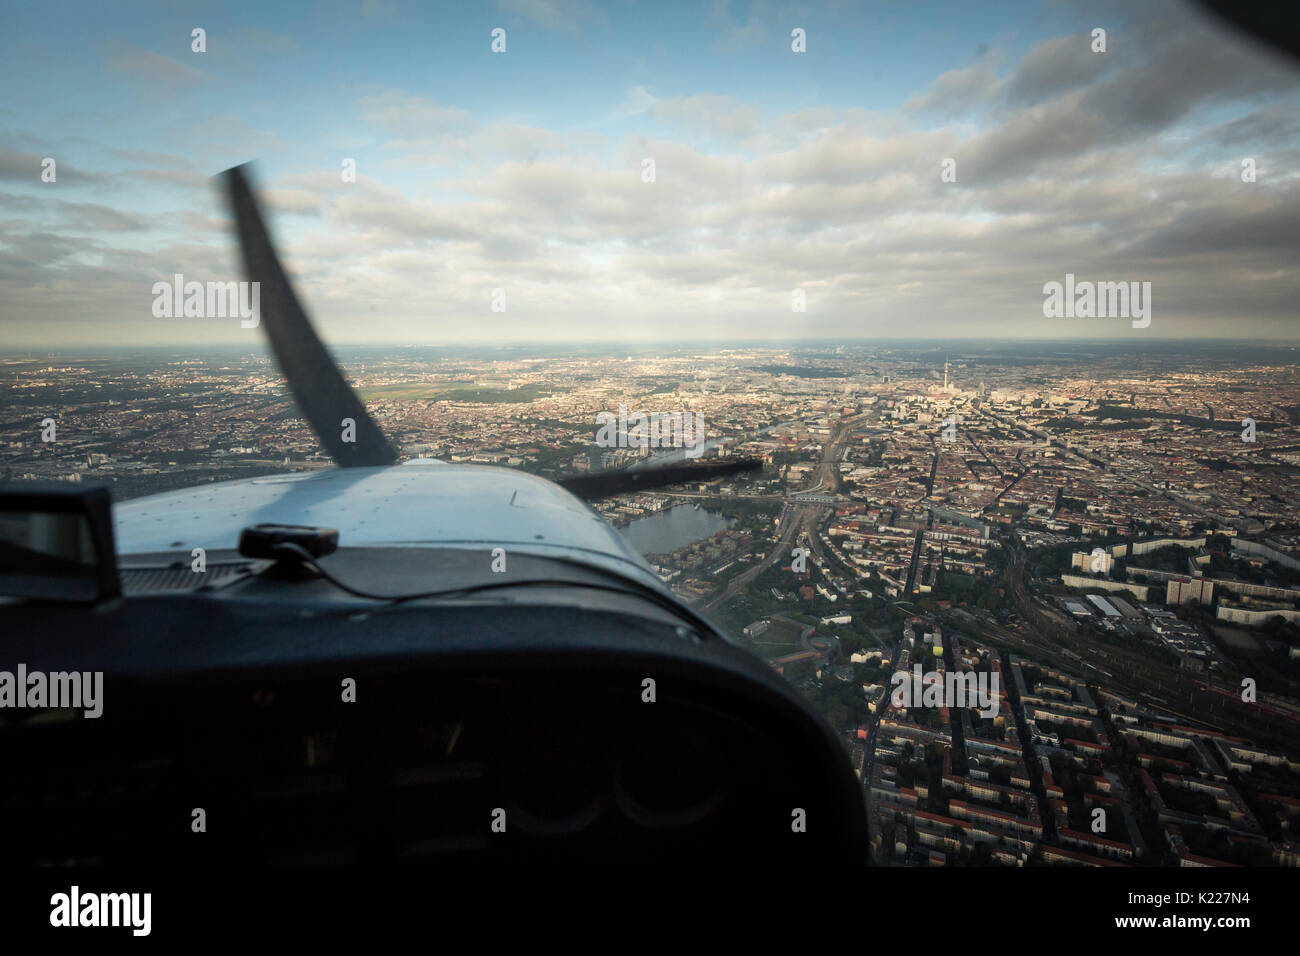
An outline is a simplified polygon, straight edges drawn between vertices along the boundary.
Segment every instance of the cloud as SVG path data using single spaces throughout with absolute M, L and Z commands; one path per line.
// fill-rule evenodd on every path
M 623 102 L 610 114 L 609 119 L 620 119 L 643 114 L 648 111 L 658 102 L 658 98 L 648 92 L 644 86 L 636 86 L 629 90 Z
M 147 230 L 150 226 L 139 217 L 102 204 L 69 202 L 46 195 L 39 198 L 5 193 L 0 193 L 0 207 L 20 210 L 39 215 L 44 222 L 71 232 L 126 232 Z
M 970 96 L 949 100 L 964 71 L 944 74 L 924 93 L 908 101 L 914 110 L 948 101 L 955 111 L 978 110 L 988 113 L 976 135 L 962 143 L 959 164 L 967 174 L 966 182 L 977 187 L 1003 179 L 1039 176 L 1057 180 L 1080 168 L 1080 158 L 1143 141 L 1153 154 L 1160 152 L 1160 136 L 1214 108 L 1267 95 L 1293 97 L 1300 88 L 1300 75 L 1260 56 L 1234 37 L 1209 29 L 1201 19 L 1181 17 L 1134 24 L 1118 35 L 1112 30 L 1109 53 L 1091 53 L 1087 34 L 1049 38 L 1032 49 L 1003 83 L 975 66 Z
M 978 63 L 968 67 L 948 71 L 940 75 L 926 92 L 909 98 L 903 105 L 904 111 L 919 112 L 931 111 L 950 115 L 955 115 L 990 106 L 1004 86 L 1004 82 L 998 75 L 998 68 L 1001 58 L 997 52 L 992 51 L 982 56 Z
M 131 179 L 154 186 L 164 185 L 193 190 L 205 188 L 211 182 L 211 177 L 206 174 L 184 169 L 165 169 L 139 168 L 122 171 L 119 176 Z
M 1092 52 L 1090 32 L 1055 37 L 1039 43 L 1022 60 L 1014 76 L 1005 88 L 1008 102 L 1019 105 L 1040 103 L 1085 85 L 1093 81 L 1116 62 L 1116 54 Z
M 10 150 L 0 146 L 0 180 L 26 182 L 55 188 L 85 184 L 103 183 L 107 179 L 103 175 L 89 172 L 60 161 L 57 155 L 49 157 L 55 159 L 55 182 L 50 184 L 43 183 L 41 177 L 43 169 L 42 162 L 45 157 L 35 153 Z
M 320 215 L 326 203 L 318 196 L 306 190 L 264 189 L 260 194 L 268 208 L 277 214 L 296 214 L 314 216 Z
M 675 97 L 658 100 L 648 109 L 652 118 L 691 132 L 717 136 L 726 139 L 741 140 L 759 133 L 761 116 L 757 108 L 752 105 L 743 103 L 732 97 L 705 94 L 687 97 Z
M 1086 279 L 1152 281 L 1157 302 L 1152 335 L 1234 335 L 1291 335 L 1300 276 L 1294 253 L 1300 221 L 1300 83 L 1296 75 L 1185 18 L 1154 17 L 1111 30 L 1111 52 L 1091 55 L 1085 34 L 1047 37 L 1014 62 L 996 48 L 937 77 L 894 112 L 807 103 L 781 96 L 660 95 L 648 84 L 629 86 L 609 120 L 636 116 L 641 135 L 616 136 L 608 127 L 558 128 L 543 109 L 494 121 L 410 89 L 369 92 L 355 103 L 361 146 L 338 157 L 222 114 L 167 133 L 189 151 L 177 156 L 138 145 L 102 153 L 112 203 L 75 203 L 41 191 L 37 153 L 0 152 L 0 316 L 74 322 L 90 310 L 126 324 L 147 313 L 149 283 L 178 271 L 216 278 L 238 269 L 219 198 L 206 185 L 231 149 L 278 152 L 262 194 L 286 263 L 328 340 L 402 339 L 609 337 L 625 329 L 680 338 L 734 335 L 962 335 L 1056 337 L 1118 334 L 1113 327 L 1043 321 L 1041 285 L 1071 272 Z M 791 289 L 810 293 L 807 318 L 791 320 Z M 1239 181 L 1242 156 L 1259 157 L 1259 182 Z M 357 156 L 358 181 L 342 183 L 337 160 Z M 489 313 L 491 289 L 507 289 L 509 312 Z M 944 157 L 957 159 L 957 183 L 939 180 Z M 639 164 L 648 155 L 656 160 L 657 180 L 644 183 Z M 530 6 L 532 17 L 558 17 L 560 4 Z M 775 8 L 755 3 L 746 15 L 764 18 Z M 43 138 L 6 138 L 34 151 Z
M 425 245 L 439 240 L 476 238 L 481 234 L 480 230 L 469 225 L 447 205 L 424 200 L 413 200 L 403 195 L 400 191 L 357 183 L 362 189 L 342 195 L 329 205 L 326 216 L 328 222 L 383 237 L 383 245 L 390 248 L 414 244 Z
M 471 123 L 470 115 L 463 110 L 442 106 L 426 97 L 409 94 L 394 90 L 381 92 L 361 97 L 357 102 L 359 117 L 362 121 L 392 133 L 409 136 L 461 127 Z
M 141 89 L 153 95 L 172 95 L 178 92 L 192 91 L 207 82 L 208 76 L 203 71 L 165 55 L 136 49 L 112 40 L 109 45 L 110 66 L 115 71 L 126 77 Z
M 186 158 L 171 153 L 159 153 L 154 151 L 106 147 L 106 151 L 113 156 L 133 162 L 140 162 L 180 169 L 192 169 L 192 163 Z

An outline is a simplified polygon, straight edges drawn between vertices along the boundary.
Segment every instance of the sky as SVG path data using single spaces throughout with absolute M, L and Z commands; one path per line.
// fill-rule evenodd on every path
M 274 238 L 307 311 L 330 344 L 583 341 L 589 343 L 823 339 L 1300 340 L 1300 67 L 1177 2 L 781 2 L 777 0 L 505 0 L 450 4 L 403 1 L 0 3 L 0 161 L 0 350 L 120 345 L 241 345 L 263 335 L 234 318 L 154 317 L 156 281 L 230 282 L 243 277 L 217 174 L 250 161 Z M 1150 323 L 1141 328 L 1124 317 L 1046 317 L 1044 284 L 1075 281 L 1151 283 Z M 42 180 L 44 159 L 55 160 L 53 183 Z

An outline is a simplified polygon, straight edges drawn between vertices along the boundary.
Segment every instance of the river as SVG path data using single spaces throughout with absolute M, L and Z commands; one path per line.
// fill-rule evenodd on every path
M 733 521 L 716 512 L 683 504 L 635 520 L 619 530 L 637 552 L 643 555 L 652 554 L 666 554 L 708 537 L 731 525 Z

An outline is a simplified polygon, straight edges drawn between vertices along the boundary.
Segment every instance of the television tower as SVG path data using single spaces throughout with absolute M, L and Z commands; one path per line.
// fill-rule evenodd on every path
M 949 388 L 949 361 L 947 356 L 945 357 L 944 376 L 944 384 L 943 388 L 944 392 L 947 392 Z

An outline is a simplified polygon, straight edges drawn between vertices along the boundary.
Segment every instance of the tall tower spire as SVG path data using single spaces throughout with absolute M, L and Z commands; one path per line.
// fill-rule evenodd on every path
M 945 357 L 944 376 L 944 391 L 947 392 L 949 387 L 948 383 L 949 375 L 949 361 L 947 356 Z

